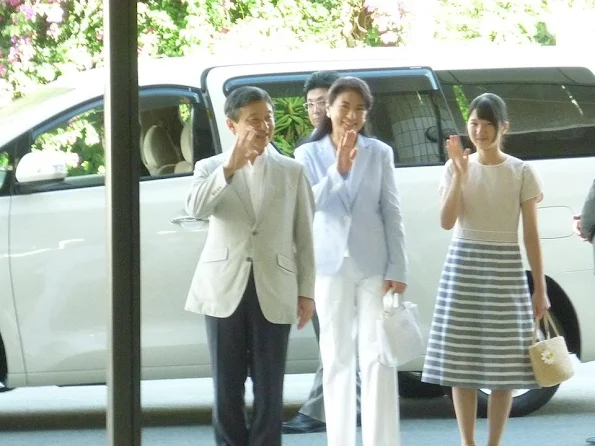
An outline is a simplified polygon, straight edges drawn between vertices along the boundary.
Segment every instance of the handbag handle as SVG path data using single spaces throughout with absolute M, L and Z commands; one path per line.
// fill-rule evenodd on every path
M 392 313 L 399 303 L 399 295 L 395 293 L 391 290 L 389 290 L 383 297 L 383 309 L 384 313 Z
M 551 316 L 549 311 L 546 311 L 544 317 L 543 316 L 546 333 L 546 340 L 551 338 L 550 330 L 550 326 L 552 327 L 554 332 L 557 337 L 560 336 L 559 332 Z M 539 319 L 535 317 L 535 328 L 534 330 L 532 344 L 535 344 L 537 339 L 537 333 L 539 329 Z

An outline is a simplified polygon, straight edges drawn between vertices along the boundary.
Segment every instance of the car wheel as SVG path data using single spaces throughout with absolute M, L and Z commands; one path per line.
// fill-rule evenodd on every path
M 510 417 L 519 417 L 527 415 L 537 410 L 546 404 L 555 394 L 559 386 L 552 386 L 552 387 L 532 389 L 517 389 L 513 390 L 513 398 Z M 478 402 L 477 413 L 478 417 L 487 417 L 489 395 L 491 393 L 489 389 L 478 389 Z M 563 327 L 553 313 L 550 313 L 561 335 L 564 336 Z M 444 394 L 452 400 L 452 389 L 449 387 L 442 387 Z M 542 330 L 538 333 L 539 339 L 545 338 Z
M 398 372 L 399 395 L 404 398 L 433 398 L 443 396 L 443 392 L 441 386 L 433 384 L 425 383 L 421 381 L 421 372 Z
M 521 417 L 529 414 L 537 410 L 546 404 L 553 396 L 556 392 L 559 386 L 552 387 L 527 390 L 517 390 L 513 391 L 513 401 L 510 416 L 513 417 Z M 483 417 L 487 417 L 487 411 L 489 394 L 489 390 L 480 389 L 478 393 L 478 416 Z

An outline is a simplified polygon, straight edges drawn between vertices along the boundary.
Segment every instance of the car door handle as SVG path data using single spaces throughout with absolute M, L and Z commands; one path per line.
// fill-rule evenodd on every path
M 198 219 L 194 217 L 187 215 L 181 215 L 183 216 L 179 216 L 171 218 L 170 221 L 171 223 L 181 225 L 185 223 L 208 223 L 208 219 Z
M 171 223 L 181 225 L 179 224 L 186 223 L 190 223 L 199 221 L 195 218 L 187 215 L 181 215 L 183 216 L 179 216 L 171 218 L 170 221 Z

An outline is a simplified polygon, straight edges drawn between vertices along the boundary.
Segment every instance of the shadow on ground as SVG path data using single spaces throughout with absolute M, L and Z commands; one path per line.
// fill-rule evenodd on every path
M 104 428 L 106 424 L 106 410 L 83 410 L 45 411 L 33 411 L 9 414 L 5 413 L 0 414 L 0 431 L 97 428 Z M 211 413 L 208 409 L 189 406 L 172 408 L 163 406 L 143 409 L 142 420 L 143 426 L 179 426 L 202 425 L 211 424 Z M 448 399 L 443 397 L 428 399 L 419 399 L 401 398 L 401 418 L 406 419 L 424 418 L 429 419 L 445 419 L 454 417 L 452 405 Z M 294 416 L 299 409 L 299 405 L 289 405 L 284 407 L 284 419 L 288 420 Z

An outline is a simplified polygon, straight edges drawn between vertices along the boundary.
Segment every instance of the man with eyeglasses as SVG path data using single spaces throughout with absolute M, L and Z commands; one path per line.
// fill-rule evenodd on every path
M 298 413 L 294 418 L 283 424 L 283 433 L 292 434 L 322 432 L 326 430 L 325 413 L 322 380 L 322 364 L 321 361 L 316 372 L 313 384 L 307 401 L 303 404 Z M 317 71 L 310 75 L 304 86 L 305 108 L 312 126 L 316 128 L 320 122 L 326 115 L 326 103 L 328 88 L 341 76 L 335 71 Z M 319 343 L 320 329 L 317 315 L 315 311 L 312 320 L 317 340 Z M 360 425 L 360 403 L 359 399 L 360 391 L 360 385 L 359 376 L 357 376 L 357 401 L 358 425 Z M 297 147 L 308 141 L 311 134 L 298 141 Z
M 328 90 L 334 81 L 340 77 L 339 73 L 332 71 L 318 71 L 311 74 L 304 84 L 304 93 L 305 101 L 303 105 L 308 114 L 310 122 L 315 129 L 326 114 L 326 102 Z M 307 135 L 297 142 L 296 147 L 297 147 L 308 141 L 311 135 Z

